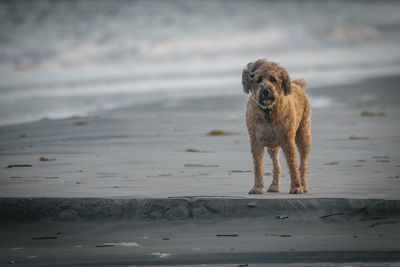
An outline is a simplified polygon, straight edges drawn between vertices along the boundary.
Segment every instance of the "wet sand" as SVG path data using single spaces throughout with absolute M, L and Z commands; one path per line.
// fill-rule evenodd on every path
M 279 220 L 271 216 L 259 219 L 252 218 L 236 220 L 212 221 L 162 221 L 144 222 L 130 221 L 106 222 L 102 221 L 65 223 L 43 222 L 26 224 L 2 224 L 0 231 L 2 238 L 0 242 L 0 262 L 13 261 L 17 264 L 25 266 L 118 266 L 165 265 L 216 264 L 231 264 L 227 266 L 239 266 L 239 264 L 270 263 L 262 266 L 274 266 L 278 263 L 301 263 L 302 267 L 306 263 L 314 263 L 310 266 L 326 266 L 327 262 L 336 263 L 328 266 L 358 266 L 353 262 L 374 262 L 367 266 L 392 266 L 385 262 L 400 262 L 400 257 L 398 241 L 400 237 L 398 224 L 391 224 L 369 227 L 374 221 L 362 221 L 357 218 L 346 216 L 337 216 L 321 219 L 309 213 L 309 218 L 301 218 L 291 215 L 287 220 Z M 37 239 L 41 237 L 57 237 L 53 239 Z M 338 263 L 352 263 L 347 265 Z
M 48 120 L 0 127 L 0 197 L 128 197 L 224 196 L 247 197 L 253 182 L 252 163 L 249 148 L 249 140 L 244 120 L 246 95 L 237 95 L 203 98 L 182 99 L 101 114 L 97 117 L 80 117 L 61 120 Z M 302 195 L 290 195 L 288 170 L 284 158 L 281 154 L 282 174 L 281 193 L 267 193 L 255 197 L 264 198 L 318 198 L 399 199 L 400 179 L 400 130 L 398 101 L 399 97 L 399 77 L 390 77 L 376 82 L 326 88 L 311 88 L 308 93 L 312 97 L 327 97 L 335 101 L 331 108 L 312 108 L 312 148 L 309 163 L 309 193 Z M 266 155 L 265 164 L 265 182 L 267 187 L 271 181 L 272 164 Z M 207 136 L 212 129 L 221 129 L 235 134 L 224 136 Z M 368 117 L 359 115 L 365 110 L 385 115 Z M 375 85 L 387 80 L 387 85 L 378 89 Z M 6 168 L 10 165 L 32 165 L 32 167 L 20 167 Z M 51 161 L 40 161 L 40 157 L 47 157 Z

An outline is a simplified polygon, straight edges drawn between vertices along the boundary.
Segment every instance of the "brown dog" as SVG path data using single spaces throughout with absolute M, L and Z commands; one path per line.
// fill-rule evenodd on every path
M 263 166 L 264 160 L 264 147 L 266 147 L 273 163 L 273 180 L 268 190 L 270 192 L 280 192 L 280 179 L 281 167 L 279 161 L 279 151 L 282 147 L 289 168 L 291 183 L 290 193 L 299 194 L 307 192 L 308 188 L 306 180 L 308 169 L 308 160 L 311 144 L 311 134 L 310 130 L 311 116 L 311 109 L 305 91 L 307 86 L 305 80 L 296 80 L 292 82 L 286 70 L 276 63 L 265 60 L 258 60 L 255 62 L 249 63 L 242 72 L 242 81 L 244 92 L 250 94 L 247 102 L 246 117 L 246 122 L 250 139 L 250 146 L 253 159 L 255 180 L 254 186 L 249 192 L 249 194 L 264 194 Z M 298 168 L 296 156 L 295 144 L 296 144 L 300 155 L 300 168 Z

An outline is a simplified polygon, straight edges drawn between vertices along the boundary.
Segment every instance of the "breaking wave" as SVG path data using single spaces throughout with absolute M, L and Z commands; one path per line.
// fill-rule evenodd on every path
M 375 75 L 400 74 L 400 12 L 400 1 L 365 2 L 361 1 L 215 1 L 89 1 L 9 1 L 0 3 L 0 124 L 27 121 L 45 117 L 58 117 L 79 114 L 84 115 L 95 110 L 118 108 L 135 104 L 147 94 L 158 92 L 164 96 L 172 97 L 180 95 L 183 89 L 194 95 L 220 94 L 235 94 L 241 91 L 240 73 L 246 63 L 259 58 L 267 58 L 283 64 L 295 78 L 305 78 L 310 86 L 343 83 Z M 329 101 L 325 100 L 315 101 L 317 107 L 325 107 Z

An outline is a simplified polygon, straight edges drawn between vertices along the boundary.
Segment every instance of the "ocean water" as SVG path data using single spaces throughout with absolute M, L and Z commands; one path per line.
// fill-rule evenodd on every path
M 400 73 L 400 1 L 392 1 L 225 1 L 221 0 L 209 1 L 181 0 L 117 1 L 48 1 L 37 0 L 33 1 L 0 1 L 0 125 L 38 120 L 44 117 L 61 118 L 76 115 L 89 115 L 101 110 L 114 109 L 171 98 L 241 93 L 241 71 L 248 62 L 261 58 L 265 58 L 278 62 L 286 68 L 293 78 L 305 78 L 311 87 L 350 83 L 366 78 Z M 330 99 L 318 99 L 310 95 L 312 108 L 325 108 L 330 106 Z

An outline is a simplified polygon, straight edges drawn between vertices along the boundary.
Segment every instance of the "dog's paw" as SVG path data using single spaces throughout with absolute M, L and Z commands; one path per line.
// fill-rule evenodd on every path
M 303 192 L 306 193 L 308 192 L 308 186 L 303 186 L 302 189 L 303 187 Z
M 300 187 L 292 187 L 290 191 L 290 194 L 303 194 L 304 192 L 304 191 L 303 187 L 299 186 Z
M 264 192 L 264 187 L 252 187 L 254 188 L 250 189 L 249 194 L 263 194 Z
M 280 190 L 280 185 L 271 184 L 267 191 L 270 192 L 279 192 Z

